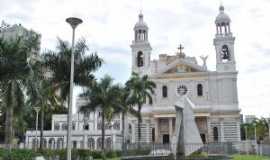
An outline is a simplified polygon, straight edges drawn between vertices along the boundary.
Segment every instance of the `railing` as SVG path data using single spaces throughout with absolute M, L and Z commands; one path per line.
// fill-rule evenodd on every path
M 246 145 L 242 145 L 245 143 L 243 142 L 215 142 L 217 143 L 212 142 L 214 143 L 201 144 L 197 143 L 189 144 L 185 144 L 185 149 L 186 153 L 189 153 L 189 151 L 197 151 L 206 153 L 208 155 L 229 155 L 239 153 L 243 153 L 244 150 Z M 168 155 L 174 153 L 176 149 L 176 144 L 169 144 L 143 143 L 137 144 L 139 143 L 134 143 L 132 144 L 125 144 L 124 150 L 123 151 L 123 155 Z M 264 145 L 266 146 L 263 146 L 262 150 L 267 150 L 269 146 Z M 252 153 L 251 150 L 250 153 Z

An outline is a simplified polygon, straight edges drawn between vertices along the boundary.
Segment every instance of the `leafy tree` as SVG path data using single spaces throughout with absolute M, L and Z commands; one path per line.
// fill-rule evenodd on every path
M 245 123 L 241 125 L 241 130 L 244 135 L 242 136 L 246 139 L 255 139 L 255 125 L 256 127 L 256 140 L 263 140 L 268 136 L 269 132 L 269 125 L 267 121 L 267 119 L 263 118 L 258 119 L 258 118 L 251 123 Z M 246 136 L 247 134 L 247 138 Z
M 152 102 L 152 96 L 154 93 L 154 89 L 156 86 L 154 82 L 149 79 L 147 75 L 140 76 L 140 75 L 136 73 L 132 73 L 132 75 L 131 77 L 126 83 L 127 88 L 130 93 L 130 98 L 131 96 L 137 106 L 136 111 L 137 109 L 138 127 L 138 144 L 140 148 L 141 134 L 141 128 L 142 118 L 141 111 L 144 103 L 145 104 L 147 101 L 148 98 L 149 102 Z
M 84 113 L 88 113 L 97 109 L 98 107 L 101 111 L 101 121 L 102 139 L 102 143 L 101 147 L 103 151 L 104 150 L 105 130 L 105 120 L 109 121 L 108 122 L 112 119 L 113 115 L 119 104 L 119 102 L 117 98 L 115 98 L 119 96 L 119 86 L 113 84 L 113 80 L 110 76 L 106 76 L 102 78 L 99 82 L 95 82 L 84 91 L 80 96 L 82 98 L 86 99 L 87 101 L 85 105 L 81 106 L 80 111 L 80 112 Z

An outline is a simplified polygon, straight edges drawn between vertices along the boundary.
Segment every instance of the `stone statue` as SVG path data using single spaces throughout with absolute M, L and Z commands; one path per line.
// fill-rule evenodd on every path
M 189 155 L 194 152 L 201 148 L 203 145 L 195 120 L 194 116 L 193 109 L 195 106 L 186 95 L 182 95 L 184 96 L 181 96 L 179 101 L 175 103 L 176 115 L 176 135 L 175 140 L 176 144 L 174 149 L 175 151 L 176 160 L 183 160 L 185 156 Z
M 207 69 L 207 65 L 206 62 L 208 58 L 208 55 L 204 56 L 203 55 L 201 56 L 200 57 L 203 62 L 203 68 L 206 69 Z

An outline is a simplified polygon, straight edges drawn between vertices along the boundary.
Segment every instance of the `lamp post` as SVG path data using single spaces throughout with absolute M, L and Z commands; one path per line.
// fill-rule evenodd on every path
M 255 138 L 254 136 L 256 148 L 256 154 L 258 154 L 258 147 L 257 140 L 256 127 L 256 122 L 254 122 L 254 134 Z
M 256 127 L 256 123 L 254 123 L 254 138 L 256 143 L 258 142 L 255 140 L 257 140 Z
M 37 152 L 38 142 L 38 137 L 37 139 L 38 131 L 38 126 L 39 112 L 41 108 L 39 107 L 34 107 L 34 109 L 36 113 L 36 128 L 35 141 L 35 149 Z
M 268 124 L 269 134 L 268 132 L 269 136 L 269 141 L 270 139 L 270 118 L 268 118 Z
M 71 160 L 71 137 L 72 123 L 71 125 L 72 119 L 72 108 L 73 100 L 72 102 L 73 96 L 73 90 L 74 72 L 74 44 L 75 34 L 75 30 L 78 25 L 82 23 L 82 20 L 78 18 L 72 17 L 66 19 L 66 22 L 70 24 L 72 28 L 72 40 L 71 57 L 71 62 L 70 79 L 70 93 L 69 97 L 68 114 L 68 118 L 67 116 L 68 123 L 67 140 L 67 160 Z
M 248 154 L 247 143 L 247 134 L 248 136 L 247 130 L 247 126 L 244 126 L 245 130 L 245 144 L 246 154 Z

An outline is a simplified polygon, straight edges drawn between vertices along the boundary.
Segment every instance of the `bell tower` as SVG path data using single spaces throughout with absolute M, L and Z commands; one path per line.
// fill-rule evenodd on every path
M 234 54 L 234 45 L 235 37 L 233 37 L 233 35 L 231 31 L 230 24 L 231 21 L 229 16 L 224 12 L 224 6 L 221 5 L 219 8 L 219 13 L 215 20 L 216 28 L 216 34 L 214 40 L 214 44 L 216 51 L 216 70 L 219 72 L 229 72 L 236 71 L 235 57 Z
M 134 31 L 134 40 L 133 40 L 131 45 L 132 55 L 132 72 L 135 72 L 141 74 L 147 74 L 147 73 L 150 68 L 150 64 L 151 52 L 152 49 L 150 44 L 148 40 L 148 27 L 146 23 L 144 22 L 142 13 L 140 13 L 138 22 L 135 24 Z

